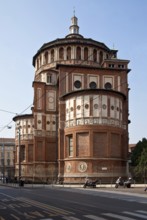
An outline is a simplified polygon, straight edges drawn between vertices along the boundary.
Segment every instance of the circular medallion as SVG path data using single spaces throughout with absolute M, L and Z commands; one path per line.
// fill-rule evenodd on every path
M 81 106 L 79 104 L 77 107 L 77 110 L 80 110 Z
M 88 109 L 89 107 L 89 105 L 87 104 L 85 104 L 85 109 Z
M 81 172 L 85 172 L 87 169 L 87 163 L 83 162 L 80 162 L 78 165 L 78 170 Z
M 103 109 L 106 109 L 107 107 L 104 103 L 102 106 Z
M 98 109 L 98 104 L 94 104 L 94 109 Z
M 54 101 L 53 97 L 50 96 L 49 98 L 49 102 L 52 103 Z
M 66 168 L 66 172 L 70 172 L 71 170 L 71 164 L 69 163 L 67 163 Z

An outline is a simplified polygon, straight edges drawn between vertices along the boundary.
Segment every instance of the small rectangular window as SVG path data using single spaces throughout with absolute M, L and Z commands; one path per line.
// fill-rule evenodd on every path
M 114 68 L 116 66 L 113 64 L 109 64 L 110 69 L 111 68 Z
M 47 83 L 52 83 L 52 76 L 53 75 L 49 74 L 47 76 Z
M 10 166 L 10 159 L 7 159 L 7 166 Z
M 9 160 L 10 156 L 10 152 L 7 152 L 7 157 Z
M 25 152 L 25 147 L 26 146 L 22 145 L 20 147 L 20 158 L 21 162 L 24 161 L 25 161 L 25 155 L 26 157 Z
M 124 68 L 124 65 L 123 64 L 119 64 L 118 67 L 119 68 Z
M 37 88 L 37 109 L 41 109 L 42 105 L 42 92 L 41 88 Z
M 74 137 L 70 136 L 68 138 L 68 151 L 69 157 L 72 157 L 73 155 L 73 138 Z

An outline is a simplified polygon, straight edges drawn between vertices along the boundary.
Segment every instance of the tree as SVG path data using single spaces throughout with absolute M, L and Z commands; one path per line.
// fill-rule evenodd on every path
M 145 138 L 143 138 L 141 142 L 140 140 L 136 145 L 135 148 L 132 153 L 131 158 L 131 162 L 132 166 L 137 166 L 139 162 L 140 157 L 144 148 L 147 148 L 147 139 Z
M 141 178 L 142 176 L 145 182 L 146 179 L 146 175 L 147 171 L 146 173 L 147 169 L 147 148 L 144 148 L 139 158 L 138 159 L 138 163 L 136 167 L 135 168 L 135 173 L 139 175 L 141 175 Z
M 135 147 L 135 148 L 132 153 L 131 159 L 133 167 L 134 165 L 135 167 L 134 171 L 135 173 L 136 177 L 138 177 L 143 180 L 144 178 L 144 182 L 146 180 L 147 166 L 147 139 L 145 138 L 143 138 L 141 142 L 140 140 Z

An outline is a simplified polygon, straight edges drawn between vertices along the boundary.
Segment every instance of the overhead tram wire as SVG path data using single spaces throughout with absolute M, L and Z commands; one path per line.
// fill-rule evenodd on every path
M 2 111 L 18 115 L 20 115 L 26 111 L 26 110 L 32 106 L 34 105 L 32 104 L 31 104 L 27 107 L 19 114 L 13 112 L 5 111 L 7 110 L 2 110 Z M 74 72 L 75 69 L 76 71 L 76 68 L 73 69 L 65 76 L 60 80 L 60 84 L 62 81 L 63 80 L 70 74 Z M 79 65 L 79 66 L 82 65 L 85 61 L 89 61 L 88 60 L 93 54 L 92 52 L 87 58 L 86 60 L 82 60 Z M 45 92 L 41 95 L 43 96 L 38 97 L 34 102 L 36 102 L 41 99 L 45 96 L 46 92 Z M 10 122 L 0 130 L 0 132 L 6 128 L 7 126 L 13 122 L 13 120 Z M 123 82 L 116 87 L 114 89 L 128 82 L 126 81 L 127 82 Z M 37 74 L 36 79 L 39 78 L 39 74 L 38 76 Z M 95 99 L 97 98 L 93 98 L 93 100 Z
M 16 113 L 2 109 L 0 109 L 0 111 L 7 113 L 14 114 L 16 115 L 14 116 L 17 116 L 22 115 L 27 109 L 28 111 L 28 107 L 29 109 L 32 105 L 33 104 L 30 105 L 26 108 L 20 113 L 18 113 L 20 114 Z M 10 122 L 3 126 L 0 130 L 1 133 L 4 129 L 9 127 L 13 121 L 12 119 Z

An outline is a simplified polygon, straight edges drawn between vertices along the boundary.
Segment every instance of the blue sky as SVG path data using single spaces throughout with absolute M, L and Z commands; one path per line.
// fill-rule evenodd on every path
M 80 32 L 84 37 L 89 38 L 105 43 L 110 49 L 114 48 L 118 50 L 118 58 L 130 60 L 129 68 L 132 69 L 128 77 L 130 90 L 129 99 L 129 110 L 131 123 L 129 126 L 129 133 L 130 143 L 136 143 L 144 137 L 147 137 L 146 128 L 147 122 L 147 118 L 146 114 L 147 110 L 147 72 L 146 68 L 147 58 L 147 0 L 69 0 L 0 0 L 0 73 L 1 79 L 0 90 L 0 137 L 14 137 L 14 123 L 12 120 L 16 113 L 31 113 L 30 107 L 33 102 L 33 91 L 32 84 L 34 77 L 34 69 L 32 65 L 32 59 L 36 52 L 45 43 L 60 38 L 64 38 L 69 32 L 69 28 L 74 7 L 75 7 L 75 14 L 78 18 Z M 2 128 L 9 124 L 13 126 L 11 130 Z M 4 113 L 2 110 L 9 111 Z

